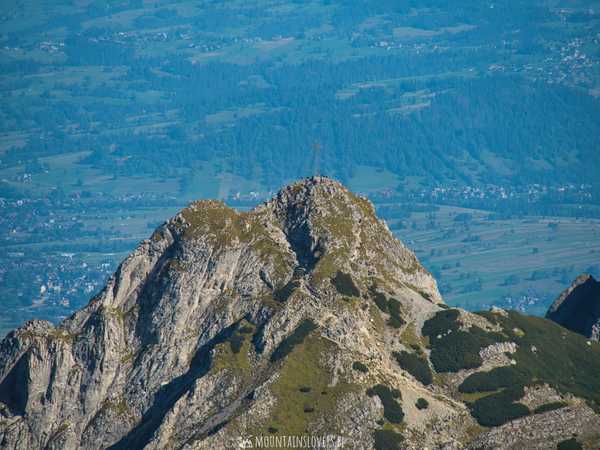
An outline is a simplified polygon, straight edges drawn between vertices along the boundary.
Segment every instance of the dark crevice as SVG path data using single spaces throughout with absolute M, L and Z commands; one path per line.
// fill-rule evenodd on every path
M 300 287 L 300 282 L 296 281 L 297 280 L 292 280 L 282 287 L 278 289 L 273 293 L 273 297 L 280 303 L 284 303 L 288 300 L 295 290 Z
M 308 219 L 304 210 L 293 204 L 289 204 L 286 213 L 286 224 L 283 230 L 286 236 L 292 251 L 295 253 L 299 266 L 309 272 L 314 268 L 322 253 L 321 245 L 318 241 L 314 242 L 311 232 Z
M 0 401 L 6 405 L 13 415 L 24 416 L 28 400 L 28 390 L 27 381 L 29 378 L 29 371 L 28 354 L 24 353 L 19 359 L 9 373 L 4 379 L 0 385 Z
M 317 250 L 316 248 L 312 248 L 312 240 L 310 236 L 310 230 L 306 222 L 303 222 L 298 226 L 287 231 L 287 238 L 292 250 L 295 253 L 299 266 L 303 268 L 309 273 L 315 266 L 319 258 L 315 254 Z
M 265 321 L 258 326 L 253 336 L 252 337 L 252 341 L 255 351 L 257 355 L 261 355 L 263 353 L 265 345 L 264 338 L 264 331 L 268 321 Z

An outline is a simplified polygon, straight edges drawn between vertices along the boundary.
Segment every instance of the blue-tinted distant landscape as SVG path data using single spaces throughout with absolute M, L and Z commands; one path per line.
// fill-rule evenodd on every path
M 581 271 L 600 275 L 600 1 L 583 0 L 415 1 L 154 1 L 3 1 L 0 17 L 0 335 L 30 318 L 61 319 L 89 300 L 126 255 L 159 224 L 195 198 L 218 198 L 243 209 L 267 199 L 282 185 L 317 172 L 338 179 L 355 192 L 368 195 L 390 227 L 436 277 L 447 303 L 478 311 L 497 304 L 539 315 Z

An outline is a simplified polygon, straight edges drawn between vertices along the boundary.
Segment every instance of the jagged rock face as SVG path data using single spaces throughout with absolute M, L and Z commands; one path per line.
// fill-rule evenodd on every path
M 481 431 L 458 393 L 456 385 L 477 370 L 473 364 L 453 377 L 432 373 L 432 340 L 449 336 L 453 330 L 423 337 L 424 322 L 446 309 L 433 278 L 375 215 L 372 205 L 330 179 L 317 177 L 301 181 L 282 190 L 274 199 L 244 214 L 213 201 L 196 202 L 159 228 L 125 260 L 103 290 L 88 305 L 58 326 L 35 320 L 9 334 L 0 345 L 0 447 L 10 449 L 135 449 L 142 448 L 231 449 L 249 437 L 336 436 L 343 438 L 344 448 L 466 448 Z M 483 371 L 511 364 L 510 352 L 519 352 L 515 343 L 496 344 L 488 340 L 471 358 L 479 359 Z M 454 310 L 463 336 L 476 327 L 480 334 L 499 329 L 484 317 Z M 498 442 L 503 432 L 493 434 L 479 442 Z M 586 410 L 586 423 L 595 424 L 594 413 Z M 576 409 L 572 423 L 579 423 Z
M 562 326 L 596 341 L 600 341 L 600 283 L 590 275 L 585 274 L 580 276 L 556 299 L 547 312 L 546 317 Z
M 0 434 L 6 448 L 101 448 L 112 445 L 121 448 L 180 446 L 202 440 L 219 422 L 240 415 L 240 411 L 264 408 L 268 415 L 268 403 L 277 400 L 268 387 L 278 375 L 269 361 L 270 352 L 304 319 L 309 318 L 324 328 L 316 347 L 331 347 L 328 364 L 341 364 L 334 348 L 380 357 L 369 341 L 370 311 L 354 310 L 351 304 L 346 305 L 330 281 L 341 270 L 365 293 L 377 278 L 381 287 L 397 293 L 405 292 L 407 301 L 426 304 L 425 311 L 441 301 L 434 279 L 420 266 L 413 253 L 393 238 L 386 226 L 375 217 L 372 205 L 329 179 L 315 178 L 288 187 L 270 202 L 247 213 L 239 213 L 215 201 L 196 202 L 158 229 L 123 262 L 104 290 L 83 309 L 54 329 L 50 323 L 32 322 L 11 333 L 3 342 L 0 353 L 0 393 L 5 418 L 0 423 Z M 252 346 L 246 342 L 240 367 L 235 367 L 237 354 L 228 354 L 223 343 L 244 322 L 255 331 Z M 245 399 L 251 393 L 258 398 L 252 401 Z M 363 404 L 364 399 L 347 396 Z M 223 370 L 216 370 L 223 358 Z

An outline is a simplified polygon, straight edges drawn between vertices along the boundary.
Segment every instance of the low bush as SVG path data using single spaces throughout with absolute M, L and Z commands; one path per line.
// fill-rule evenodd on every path
M 539 317 L 525 316 L 512 311 L 506 316 L 486 312 L 481 315 L 502 326 L 505 334 L 510 335 L 510 339 L 518 345 L 517 351 L 511 356 L 517 363 L 506 368 L 502 377 L 511 376 L 516 379 L 523 379 L 523 384 L 546 383 L 562 393 L 569 393 L 589 401 L 592 407 L 600 411 L 600 377 L 596 374 L 600 373 L 600 344 L 593 342 L 589 343 L 586 338 L 561 327 L 550 321 Z M 497 373 L 490 373 L 490 375 L 500 378 Z M 496 385 L 501 383 L 495 380 Z
M 437 372 L 457 372 L 463 369 L 471 369 L 479 367 L 483 362 L 479 354 L 481 346 L 468 332 L 462 331 L 455 331 L 440 339 L 434 337 L 430 341 L 431 352 L 430 357 L 433 366 Z
M 399 319 L 395 317 L 390 317 L 387 321 L 387 325 L 393 328 L 400 329 L 405 322 L 401 319 Z
M 399 301 L 391 297 L 388 301 L 388 307 L 390 318 L 387 324 L 395 328 L 399 328 L 406 323 L 402 316 L 401 309 L 401 305 Z
M 237 329 L 233 330 L 232 334 L 228 338 L 231 350 L 235 354 L 239 353 L 246 338 L 246 335 L 250 334 L 254 332 L 254 327 L 250 325 L 246 324 L 247 325 L 240 325 Z
M 415 343 L 409 345 L 418 355 L 422 355 L 423 353 L 423 349 L 417 344 L 413 344 Z
M 484 397 L 474 402 L 470 407 L 471 413 L 480 425 L 489 427 L 502 425 L 510 421 L 530 414 L 529 410 L 525 405 L 514 402 L 523 397 L 524 391 L 522 385 L 505 389 L 501 392 Z
M 589 346 L 585 338 L 560 327 L 544 319 L 524 316 L 515 312 L 509 312 L 508 317 L 491 313 L 479 313 L 489 320 L 501 326 L 504 332 L 518 347 L 517 351 L 510 355 L 517 364 L 494 369 L 488 372 L 475 373 L 467 378 L 458 389 L 462 392 L 483 392 L 521 387 L 537 383 L 546 383 L 563 393 L 569 393 L 587 399 L 593 408 L 600 409 L 600 378 L 595 374 L 600 373 L 600 346 L 594 343 Z M 503 422 L 506 419 L 488 419 L 487 402 L 491 402 L 499 394 L 495 394 L 475 404 L 472 411 L 481 417 L 481 424 Z M 525 414 L 524 407 L 510 403 L 504 402 L 501 416 L 511 417 Z M 562 407 L 561 402 L 542 406 L 533 412 L 539 413 Z M 489 405 L 490 411 L 494 405 Z
M 511 366 L 503 366 L 487 372 L 477 372 L 467 377 L 459 387 L 459 392 L 468 393 L 494 391 L 499 389 L 517 385 L 522 386 L 526 385 L 531 379 Z
M 455 309 L 447 309 L 439 312 L 433 317 L 425 322 L 422 328 L 422 334 L 431 338 L 448 333 L 448 331 L 457 331 L 461 325 L 458 321 L 459 311 Z
M 401 399 L 401 392 L 395 389 L 391 389 L 384 385 L 379 384 L 367 390 L 367 394 L 371 397 L 377 395 L 383 404 L 384 410 L 384 417 L 391 423 L 402 423 L 404 416 L 401 406 L 397 401 L 397 399 Z
M 555 410 L 560 409 L 568 405 L 567 404 L 566 402 L 558 401 L 557 402 L 553 402 L 541 405 L 542 406 L 537 407 L 534 411 L 535 414 L 540 414 L 546 412 Z
M 374 445 L 376 450 L 401 450 L 404 448 L 400 445 L 403 443 L 404 439 L 402 435 L 393 431 L 389 430 L 377 430 L 373 433 L 374 441 Z
M 386 323 L 393 328 L 399 328 L 406 323 L 402 315 L 401 307 L 401 303 L 397 300 L 393 298 L 388 299 L 384 294 L 378 292 L 371 288 L 371 294 L 376 305 L 380 311 L 391 316 Z
M 557 446 L 557 450 L 582 450 L 583 448 L 581 444 L 574 438 L 573 438 L 559 442 Z
M 335 277 L 331 280 L 338 293 L 345 296 L 356 297 L 360 297 L 360 292 L 354 283 L 350 275 L 342 272 L 338 271 Z
M 432 383 L 433 379 L 432 373 L 428 363 L 425 359 L 420 357 L 415 354 L 404 351 L 399 353 L 394 351 L 393 355 L 402 369 L 407 371 L 420 382 L 425 385 L 429 385 Z
M 428 408 L 429 404 L 426 399 L 422 398 L 419 398 L 416 403 L 415 405 L 419 410 L 423 410 Z
M 385 313 L 389 313 L 388 304 L 386 296 L 381 293 L 378 292 L 374 293 L 373 299 L 376 305 L 381 312 Z
M 368 367 L 364 364 L 358 361 L 355 361 L 352 365 L 352 367 L 353 369 L 363 373 L 367 373 L 368 371 Z
M 506 336 L 499 333 L 488 332 L 476 326 L 471 326 L 468 331 L 460 330 L 459 314 L 457 310 L 451 309 L 438 312 L 435 316 L 424 323 L 422 330 L 423 335 L 429 336 L 431 352 L 430 358 L 436 372 L 456 372 L 463 369 L 471 369 L 479 367 L 482 362 L 479 352 L 484 347 L 507 340 Z

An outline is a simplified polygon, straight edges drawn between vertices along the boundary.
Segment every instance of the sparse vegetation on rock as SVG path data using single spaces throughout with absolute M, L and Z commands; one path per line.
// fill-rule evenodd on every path
M 377 218 L 369 202 L 348 192 L 338 183 L 325 178 L 310 178 L 283 189 L 274 199 L 248 212 L 237 212 L 218 202 L 197 202 L 166 223 L 123 262 L 104 290 L 84 308 L 57 326 L 36 320 L 9 334 L 0 345 L 0 438 L 4 449 L 81 448 L 229 448 L 232 436 L 345 435 L 351 449 L 440 448 L 451 439 L 466 449 L 478 442 L 501 442 L 509 436 L 517 442 L 538 443 L 548 436 L 553 444 L 571 437 L 574 429 L 592 443 L 592 430 L 600 428 L 600 417 L 586 404 L 598 408 L 600 346 L 545 320 L 510 312 L 474 314 L 444 306 L 433 278 Z M 523 398 L 535 383 L 544 383 L 570 402 L 564 408 Z M 526 423 L 527 436 L 503 429 L 515 423 Z M 435 427 L 436 433 L 423 432 L 423 420 Z M 551 426 L 555 416 L 562 418 L 561 428 Z M 472 417 L 458 402 L 466 402 Z
M 427 409 L 429 406 L 429 404 L 427 400 L 423 398 L 418 398 L 416 404 L 415 402 L 415 407 L 416 405 L 417 409 L 422 410 Z
M 433 380 L 433 377 L 427 360 L 413 353 L 409 353 L 405 351 L 400 352 L 394 352 L 393 355 L 401 367 L 406 370 L 418 380 L 425 385 L 431 384 Z
M 364 373 L 367 373 L 368 371 L 368 367 L 364 364 L 358 361 L 354 361 L 356 362 L 353 362 L 352 367 L 354 370 Z

